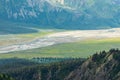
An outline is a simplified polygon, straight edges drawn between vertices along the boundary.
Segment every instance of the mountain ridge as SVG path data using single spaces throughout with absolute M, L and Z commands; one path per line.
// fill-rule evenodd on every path
M 120 78 L 120 67 L 119 69 L 120 63 L 119 64 L 120 56 L 120 51 L 117 49 L 112 49 L 108 52 L 104 52 L 106 51 L 100 52 L 100 54 L 97 53 L 95 54 L 87 60 L 77 69 L 70 73 L 70 75 L 64 80 L 119 80 Z
M 47 26 L 52 26 L 56 28 L 69 29 L 89 29 L 89 28 L 93 29 L 100 28 L 104 26 L 106 28 L 105 26 L 115 27 L 119 27 L 120 23 L 120 15 L 119 17 L 120 9 L 120 5 L 118 0 L 105 0 L 104 2 L 99 0 L 95 1 L 96 0 L 70 0 L 72 1 L 66 0 L 23 0 L 19 1 L 15 0 L 1 0 L 0 3 L 0 13 L 1 19 L 9 20 L 15 22 L 15 21 L 19 22 L 32 23 L 42 25 L 46 27 Z

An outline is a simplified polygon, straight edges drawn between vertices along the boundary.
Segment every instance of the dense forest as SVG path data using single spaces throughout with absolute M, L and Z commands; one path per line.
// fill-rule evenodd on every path
M 0 72 L 11 76 L 16 80 L 48 80 L 46 79 L 51 80 L 62 80 L 66 77 L 64 76 L 68 76 L 71 71 L 72 71 L 83 63 L 84 59 L 78 58 L 79 59 L 71 58 L 34 58 L 31 60 L 19 59 L 15 58 L 13 59 L 4 59 L 0 61 Z
M 1 61 L 5 63 L 3 65 L 0 61 L 0 74 L 1 72 L 0 80 L 120 80 L 120 50 L 116 49 L 112 49 L 107 52 L 106 51 L 102 51 L 98 53 L 96 53 L 92 56 L 86 59 L 80 59 L 82 58 L 76 59 L 69 59 L 53 58 L 55 59 L 49 58 L 35 58 L 31 60 L 27 60 L 14 58 L 14 59 L 3 60 Z M 5 74 L 7 75 L 3 77 L 3 74 Z M 53 62 L 51 62 L 53 60 L 57 60 Z M 6 79 L 1 79 L 3 78 L 8 78 Z M 8 77 L 8 75 L 10 76 L 12 77 Z M 44 62 L 45 60 L 45 63 L 42 63 Z M 43 62 L 41 63 L 42 60 Z M 50 63 L 49 61 L 50 60 Z

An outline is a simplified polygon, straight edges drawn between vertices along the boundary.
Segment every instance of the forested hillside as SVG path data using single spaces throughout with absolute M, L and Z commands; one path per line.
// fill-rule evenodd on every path
M 16 61 L 14 61 L 14 63 L 5 64 L 4 66 L 4 64 L 0 66 L 0 72 L 6 74 L 10 75 L 11 76 L 17 80 L 62 80 L 67 76 L 68 76 L 70 72 L 77 68 L 83 63 L 84 59 L 70 59 L 72 60 L 59 61 L 61 62 L 47 63 L 39 64 L 35 62 L 35 63 L 24 60 L 20 60 L 21 61 L 19 62 L 18 62 L 19 60 Z
M 58 62 L 41 64 L 35 63 L 37 62 L 30 64 L 16 63 L 16 66 L 17 67 L 11 67 L 13 66 L 6 67 L 10 64 L 6 65 L 0 66 L 0 72 L 5 74 L 9 75 L 17 80 L 120 80 L 120 50 L 116 49 L 112 49 L 108 51 L 109 52 L 104 51 L 97 53 L 92 56 L 91 56 L 87 59 L 76 59 L 66 60 Z M 17 66 L 21 64 L 23 65 L 21 66 Z M 9 63 L 11 64 L 15 64 L 15 63 Z M 30 63 L 32 62 L 27 62 Z
M 109 52 L 105 52 L 105 51 L 99 53 L 99 54 L 97 53 L 95 54 L 87 60 L 78 68 L 70 73 L 70 75 L 64 80 L 120 80 L 120 61 L 119 63 L 120 59 L 120 50 L 116 49 L 115 51 L 115 49 L 111 49 Z

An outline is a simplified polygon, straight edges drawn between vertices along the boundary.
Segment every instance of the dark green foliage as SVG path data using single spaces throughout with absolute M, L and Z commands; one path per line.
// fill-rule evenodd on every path
M 9 62 L 8 66 L 7 64 L 5 65 L 1 65 L 0 67 L 0 71 L 3 73 L 7 74 L 11 76 L 17 80 L 41 80 L 39 79 L 44 80 L 48 80 L 46 79 L 53 80 L 62 80 L 67 76 L 68 76 L 70 72 L 74 70 L 74 69 L 78 67 L 83 63 L 84 59 L 78 59 L 72 58 L 74 59 L 70 58 L 69 59 L 67 58 L 68 59 L 57 58 L 59 59 L 55 58 L 56 59 L 52 58 L 54 59 L 49 58 L 41 58 L 44 59 L 46 62 L 46 60 L 48 61 L 49 59 L 52 60 L 57 60 L 57 62 L 51 63 L 52 62 L 48 63 L 41 64 L 38 62 L 36 63 L 35 61 L 35 63 L 28 60 L 16 59 L 16 61 L 7 61 Z M 39 62 L 39 59 L 42 60 L 39 58 L 37 58 Z M 16 63 L 10 63 L 12 62 L 16 62 Z M 13 64 L 14 64 L 16 65 L 14 66 Z M 9 67 L 6 67 L 7 66 Z
M 99 64 L 103 62 L 105 57 L 105 56 L 108 54 L 104 51 L 100 52 L 99 54 L 97 53 L 92 56 L 92 61 L 93 61 Z
M 0 80 L 15 80 L 13 78 L 9 76 L 4 74 L 0 74 Z
M 31 60 L 38 63 L 44 63 L 42 64 L 47 63 L 59 62 L 63 61 L 72 60 L 75 58 L 56 58 L 48 57 L 44 58 L 46 57 L 40 58 L 42 57 L 38 58 L 40 57 L 35 58 L 35 57 Z
M 0 59 L 0 72 L 4 72 L 13 71 L 19 68 L 22 68 L 33 65 L 36 65 L 38 63 L 28 60 L 24 59 L 12 58 L 10 59 Z
M 71 58 L 67 59 L 57 58 L 36 58 L 32 59 L 32 63 L 30 60 L 18 59 L 13 59 L 14 61 L 11 59 L 4 61 L 4 60 L 2 61 L 6 64 L 3 65 L 3 63 L 0 63 L 0 72 L 4 74 L 10 75 L 12 77 L 17 80 L 65 80 L 63 79 L 69 80 L 73 80 L 79 78 L 79 79 L 80 80 L 88 80 L 88 77 L 90 80 L 94 80 L 95 77 L 95 80 L 101 78 L 99 79 L 106 80 L 119 80 L 120 76 L 119 77 L 120 69 L 120 50 L 116 49 L 110 49 L 112 50 L 108 51 L 109 52 L 103 51 L 99 53 L 94 54 L 94 55 L 86 60 L 87 59 L 79 59 Z M 67 78 L 69 79 L 66 78 L 68 76 L 72 79 Z M 69 75 L 72 71 L 72 75 Z M 77 75 L 77 78 L 74 77 Z M 84 62 L 85 60 L 85 64 Z M 79 74 L 79 77 L 78 76 Z
M 114 79 L 116 75 L 120 72 L 120 63 L 115 65 L 114 66 L 111 72 L 110 73 L 110 77 L 112 80 L 116 80 Z
M 108 71 L 110 72 L 106 75 L 110 77 L 108 78 L 112 80 L 118 80 L 116 79 L 120 77 L 120 76 L 116 76 L 119 74 L 120 70 L 120 61 L 119 63 L 120 59 L 120 50 L 118 49 L 112 49 L 110 50 L 108 51 L 110 52 L 104 52 L 106 51 L 101 52 L 98 54 L 94 54 L 92 58 L 93 62 L 96 62 L 98 64 L 96 66 L 104 65 L 105 63 L 105 67 L 104 68 Z M 108 58 L 111 56 L 113 56 L 113 58 L 111 57 L 108 62 Z M 93 67 L 93 65 L 96 65 L 91 63 L 92 64 L 91 67 L 92 65 L 91 70 Z
M 109 51 L 114 54 L 113 57 L 115 60 L 120 61 L 120 51 L 117 49 L 113 49 Z
M 112 49 L 107 52 L 103 51 L 99 53 L 94 54 L 94 55 L 85 61 L 86 62 L 82 64 L 79 69 L 76 69 L 76 70 L 72 72 L 72 76 L 70 73 L 70 77 L 69 75 L 67 79 L 64 80 L 120 80 L 120 50 L 118 49 Z

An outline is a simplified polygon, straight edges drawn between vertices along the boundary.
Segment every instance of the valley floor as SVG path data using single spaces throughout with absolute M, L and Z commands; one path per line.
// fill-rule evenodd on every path
M 32 41 L 23 43 L 15 44 L 12 45 L 12 44 L 8 46 L 2 47 L 0 47 L 0 53 L 6 53 L 14 51 L 17 51 L 30 49 L 44 47 L 56 44 L 63 43 L 71 42 L 80 41 L 88 39 L 93 39 L 93 38 L 97 39 L 108 38 L 120 37 L 120 28 L 113 28 L 115 29 L 100 30 L 83 30 L 71 31 L 59 32 L 44 36 L 45 37 L 36 38 L 38 39 L 33 39 Z
M 8 45 L 1 45 L 0 48 L 0 58 L 9 58 L 13 57 L 26 58 L 41 57 L 87 57 L 91 55 L 92 55 L 93 52 L 96 52 L 102 50 L 108 50 L 112 48 L 120 48 L 120 28 L 112 28 L 114 29 L 96 30 L 84 30 L 66 31 L 44 31 L 41 33 L 28 34 L 16 35 L 12 35 L 12 37 L 10 35 L 7 39 L 7 35 L 1 36 L 5 38 L 0 38 L 2 39 L 9 40 L 7 41 L 12 41 L 10 38 L 15 38 L 26 39 L 26 41 L 25 42 L 21 40 L 20 40 L 18 44 L 17 41 L 13 41 L 15 43 L 12 43 Z M 7 54 L 2 54 L 5 53 Z M 3 41 L 4 43 L 4 40 Z M 23 53 L 25 54 L 22 54 Z

